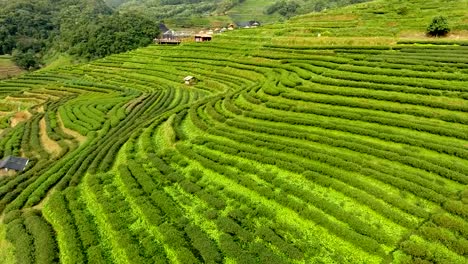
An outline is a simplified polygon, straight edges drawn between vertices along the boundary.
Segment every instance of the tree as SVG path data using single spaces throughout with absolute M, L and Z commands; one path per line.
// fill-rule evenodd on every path
M 291 17 L 291 16 L 295 15 L 297 10 L 300 6 L 297 2 L 293 1 L 288 1 L 282 0 L 274 3 L 266 8 L 265 12 L 266 14 L 270 15 L 276 12 L 285 17 Z
M 34 51 L 30 49 L 25 52 L 17 49 L 13 51 L 13 59 L 16 64 L 17 65 L 21 68 L 28 70 L 31 70 L 40 68 L 41 64 L 39 57 Z
M 447 18 L 443 16 L 436 16 L 438 17 L 434 17 L 431 23 L 428 27 L 427 29 L 427 33 L 428 35 L 438 37 L 447 35 L 450 31 L 450 29 Z
M 148 45 L 152 42 L 153 38 L 159 35 L 159 30 L 158 23 L 142 14 L 133 12 L 126 13 L 118 13 L 108 16 L 103 16 L 92 23 L 84 23 L 80 26 L 75 26 L 76 30 L 72 31 L 68 30 L 62 34 L 68 36 L 64 45 L 69 47 L 69 53 L 89 59 L 104 57 L 111 54 L 123 52 Z

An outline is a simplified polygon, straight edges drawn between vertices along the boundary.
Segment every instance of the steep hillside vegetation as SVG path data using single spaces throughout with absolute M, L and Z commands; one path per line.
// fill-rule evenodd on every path
M 8 78 L 19 74 L 22 72 L 21 69 L 20 69 L 15 65 L 10 56 L 0 56 L 0 79 Z
M 244 31 L 245 38 L 250 38 L 254 35 L 257 40 L 268 41 L 283 41 L 283 43 L 297 44 L 304 40 L 307 43 L 332 43 L 326 37 L 343 38 L 342 44 L 350 44 L 355 43 L 371 45 L 376 41 L 380 41 L 384 38 L 390 39 L 389 43 L 405 38 L 416 39 L 425 38 L 426 29 L 434 17 L 441 15 L 447 17 L 453 34 L 450 38 L 454 40 L 466 40 L 468 36 L 468 15 L 466 11 L 468 4 L 467 0 L 450 1 L 450 5 L 441 5 L 439 1 L 434 0 L 426 1 L 402 1 L 398 0 L 382 1 L 377 0 L 369 3 L 364 3 L 318 13 L 313 13 L 295 17 L 285 22 L 267 26 L 253 31 Z M 235 37 L 243 37 L 242 34 Z M 362 41 L 358 42 L 361 37 Z
M 303 14 L 315 11 L 318 12 L 330 8 L 334 8 L 369 1 L 367 0 L 278 0 L 274 1 L 268 0 L 166 0 L 162 1 L 158 0 L 139 0 L 135 1 L 117 0 L 107 0 L 106 2 L 111 6 L 122 11 L 131 10 L 138 10 L 164 20 L 178 27 L 188 27 L 192 26 L 201 27 L 217 27 L 221 21 L 225 24 L 233 22 L 240 23 L 252 20 L 260 21 L 263 23 L 271 23 L 300 14 Z
M 299 18 L 287 24 L 235 32 L 220 36 L 210 43 L 189 43 L 179 46 L 153 46 L 108 57 L 83 65 L 46 70 L 0 82 L 0 156 L 17 155 L 31 158 L 26 171 L 8 176 L 0 173 L 0 263 L 262 263 L 466 263 L 468 252 L 468 49 L 466 42 L 446 40 L 450 45 L 392 44 L 383 29 L 377 45 L 344 45 L 348 43 L 366 43 L 374 38 L 322 37 L 280 35 L 288 26 L 301 23 Z M 327 20 L 331 34 L 342 34 L 329 12 L 323 16 L 304 16 L 301 24 Z M 195 76 L 199 82 L 191 86 L 182 83 L 187 75 Z M 365 16 L 369 9 L 361 9 L 355 16 Z M 298 27 L 287 32 L 301 31 Z
M 0 2 L 0 55 L 10 54 L 17 65 L 25 69 L 37 69 L 42 67 L 46 61 L 58 54 L 70 54 L 83 59 L 98 58 L 148 45 L 159 32 L 157 20 L 146 17 L 140 13 L 130 12 L 123 14 L 113 11 L 101 0 L 86 1 L 82 0 L 43 0 L 37 1 L 15 0 L 6 2 Z

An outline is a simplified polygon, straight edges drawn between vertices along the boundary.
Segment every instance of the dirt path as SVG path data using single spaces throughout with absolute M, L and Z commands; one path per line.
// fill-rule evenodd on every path
M 44 113 L 45 112 L 44 105 L 40 105 L 40 106 L 36 108 L 36 111 L 40 113 Z
M 0 178 L 3 177 L 7 177 L 12 176 L 16 174 L 14 171 L 8 171 L 8 172 L 3 169 L 0 169 Z
M 49 189 L 44 199 L 42 199 L 42 201 L 36 205 L 31 208 L 38 210 L 42 210 L 44 206 L 44 205 L 49 199 L 52 194 L 56 191 L 55 188 L 50 188 L 52 189 Z
M 15 113 L 11 119 L 11 126 L 14 127 L 20 123 L 29 119 L 33 115 L 27 111 L 21 111 L 16 113 Z
M 73 130 L 66 128 L 63 124 L 62 120 L 59 113 L 58 115 L 57 113 L 57 122 L 63 131 L 65 133 L 69 135 L 74 137 L 75 139 L 79 141 L 80 144 L 86 141 L 87 138 L 84 136 Z
M 39 124 L 40 126 L 40 137 L 41 143 L 46 151 L 50 154 L 54 156 L 58 156 L 59 152 L 60 154 L 61 149 L 60 145 L 55 141 L 49 138 L 47 134 L 45 118 L 42 118 Z

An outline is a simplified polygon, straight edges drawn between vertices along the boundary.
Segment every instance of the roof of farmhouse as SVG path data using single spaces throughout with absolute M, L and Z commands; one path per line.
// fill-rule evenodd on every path
M 4 159 L 0 161 L 0 169 L 9 169 L 19 171 L 23 171 L 28 163 L 30 159 L 18 157 L 9 156 Z

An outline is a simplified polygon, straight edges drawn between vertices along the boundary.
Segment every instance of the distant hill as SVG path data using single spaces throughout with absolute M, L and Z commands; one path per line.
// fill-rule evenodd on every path
M 98 58 L 143 46 L 148 45 L 154 37 L 158 35 L 157 25 L 161 20 L 173 28 L 194 28 L 223 27 L 232 22 L 240 24 L 253 20 L 266 24 L 285 20 L 297 15 L 362 2 L 367 0 L 279 0 L 275 1 L 259 0 L 105 0 L 40 0 L 36 1 L 20 0 L 5 1 L 0 0 L 0 54 L 10 54 L 17 65 L 25 69 L 35 69 L 40 68 L 62 54 L 70 54 L 81 59 L 91 59 Z
M 318 0 L 279 0 L 275 1 L 267 0 L 169 0 L 134 0 L 130 1 L 122 0 L 106 0 L 107 4 L 112 7 L 123 11 L 130 10 L 137 10 L 168 21 L 174 25 L 183 27 L 198 26 L 202 27 L 215 26 L 220 22 L 226 23 L 230 22 L 234 22 L 238 23 L 251 20 L 258 20 L 264 23 L 281 21 L 282 20 L 296 15 L 322 11 L 328 8 L 344 6 L 361 2 L 365 2 L 368 0 L 332 0 L 328 1 Z
M 463 40 L 468 38 L 468 14 L 466 10 L 468 0 L 458 0 L 450 1 L 450 5 L 442 5 L 436 0 L 417 0 L 411 1 L 389 0 L 378 0 L 366 3 L 362 3 L 341 8 L 325 10 L 319 13 L 312 13 L 296 16 L 284 22 L 253 29 L 237 31 L 222 37 L 231 40 L 244 38 L 250 41 L 267 41 L 271 43 L 288 44 L 341 44 L 347 45 L 352 44 L 367 45 L 388 44 L 403 39 L 425 39 L 431 41 L 445 42 L 446 38 L 428 38 L 425 33 L 428 25 L 435 16 L 441 15 L 447 17 L 452 31 L 447 38 L 453 40 Z

